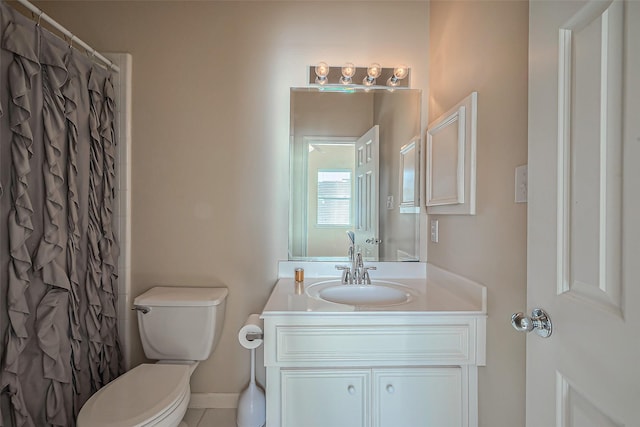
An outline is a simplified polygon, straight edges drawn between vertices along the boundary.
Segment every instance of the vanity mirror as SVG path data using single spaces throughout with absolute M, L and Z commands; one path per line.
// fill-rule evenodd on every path
M 376 89 L 365 91 L 320 91 L 316 88 L 292 88 L 291 92 L 290 169 L 289 260 L 347 260 L 348 238 L 346 232 L 352 229 L 356 237 L 356 247 L 368 261 L 419 261 L 419 227 L 420 203 L 419 199 L 420 119 L 421 91 L 413 89 L 398 90 Z

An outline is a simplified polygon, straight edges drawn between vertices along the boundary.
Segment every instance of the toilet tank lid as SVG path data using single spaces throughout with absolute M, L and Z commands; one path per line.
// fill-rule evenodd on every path
M 172 287 L 154 287 L 134 299 L 134 305 L 159 306 L 215 306 L 221 304 L 225 299 L 228 293 L 228 289 L 223 287 L 217 288 Z

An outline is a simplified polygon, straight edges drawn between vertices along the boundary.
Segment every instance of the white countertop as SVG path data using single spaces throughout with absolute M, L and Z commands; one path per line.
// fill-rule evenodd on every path
M 351 313 L 379 315 L 385 313 L 394 314 L 447 315 L 486 315 L 486 288 L 475 282 L 432 265 L 423 263 L 366 263 L 378 267 L 378 271 L 371 271 L 372 281 L 381 280 L 397 283 L 406 288 L 411 297 L 409 302 L 395 305 L 370 307 L 339 304 L 326 301 L 316 296 L 318 287 L 327 286 L 327 280 L 336 279 L 338 284 L 340 279 L 333 268 L 335 263 L 306 263 L 284 262 L 280 264 L 280 276 L 264 309 L 261 317 L 289 315 L 311 314 L 315 313 L 325 315 L 330 313 L 341 314 Z M 304 289 L 297 287 L 293 278 L 294 267 L 301 267 L 305 269 Z

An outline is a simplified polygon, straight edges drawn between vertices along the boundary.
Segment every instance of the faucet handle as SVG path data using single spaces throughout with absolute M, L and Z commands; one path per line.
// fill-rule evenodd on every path
M 370 276 L 368 270 L 375 270 L 378 268 L 374 266 L 370 266 L 368 267 L 364 267 L 363 270 L 362 281 L 366 284 L 371 284 L 371 281 Z
M 349 266 L 340 265 L 336 265 L 335 268 L 342 271 L 342 284 L 347 284 L 351 282 L 352 281 L 351 274 L 351 270 Z

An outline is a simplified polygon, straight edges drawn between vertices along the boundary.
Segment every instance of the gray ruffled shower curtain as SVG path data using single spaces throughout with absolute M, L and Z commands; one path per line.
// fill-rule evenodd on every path
M 93 393 L 123 372 L 117 330 L 117 266 L 118 250 L 113 229 L 116 175 L 115 105 L 112 77 L 104 68 L 94 64 L 84 55 L 4 3 L 0 2 L 0 335 L 0 426 L 73 426 L 81 406 Z

